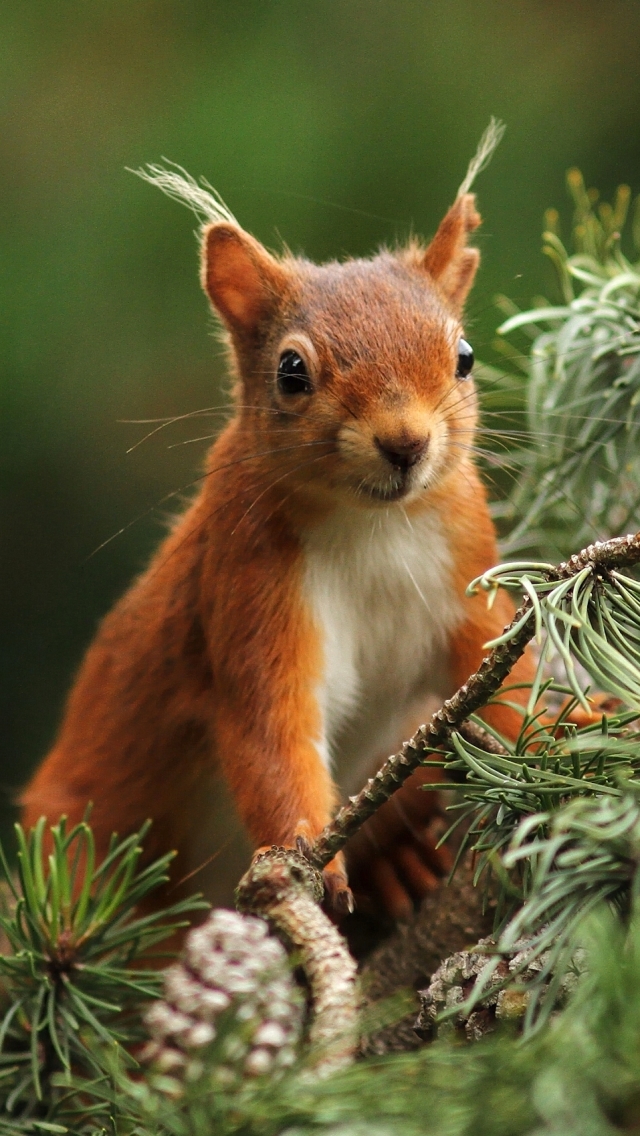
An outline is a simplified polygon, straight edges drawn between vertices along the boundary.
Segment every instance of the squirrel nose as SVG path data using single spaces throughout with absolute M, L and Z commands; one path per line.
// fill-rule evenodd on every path
M 420 460 L 428 447 L 429 437 L 405 436 L 399 438 L 373 438 L 378 450 L 390 463 L 393 467 L 405 473 Z

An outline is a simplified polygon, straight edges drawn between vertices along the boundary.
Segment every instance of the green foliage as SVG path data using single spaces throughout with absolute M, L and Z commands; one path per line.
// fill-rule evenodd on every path
M 497 877 L 496 929 L 501 931 L 496 958 L 470 996 L 469 1009 L 478 1003 L 503 954 L 513 954 L 514 944 L 546 959 L 531 988 L 524 1029 L 539 1026 L 553 1009 L 555 991 L 572 959 L 567 945 L 584 914 L 602 900 L 627 902 L 640 839 L 640 736 L 637 717 L 640 693 L 640 585 L 626 571 L 599 570 L 589 561 L 564 580 L 551 565 L 522 562 L 497 566 L 471 585 L 471 590 L 483 587 L 491 600 L 499 586 L 518 590 L 528 603 L 521 619 L 496 642 L 509 641 L 526 621 L 537 631 L 540 662 L 518 738 L 512 742 L 489 729 L 503 752 L 493 753 L 458 733 L 453 733 L 451 751 L 435 761 L 463 782 L 459 801 L 450 807 L 458 815 L 453 827 L 465 823 L 460 852 L 472 847 L 476 860 L 476 879 Z M 616 710 L 577 727 L 566 719 L 581 704 L 588 712 L 588 677 L 602 690 L 621 700 Z M 544 679 L 544 671 L 554 659 L 564 672 L 566 687 Z M 564 698 L 560 710 L 551 715 L 546 705 L 552 694 Z M 504 982 L 518 982 L 518 967 Z M 509 701 L 508 686 L 496 698 Z
M 637 719 L 640 697 L 640 586 L 630 571 L 597 571 L 587 562 L 568 578 L 561 579 L 551 563 L 520 561 L 496 567 L 471 586 L 486 589 L 491 603 L 498 587 L 513 589 L 527 601 L 520 624 L 490 645 L 509 640 L 528 622 L 538 643 L 539 663 L 517 741 L 498 737 L 503 753 L 492 753 L 455 733 L 445 767 L 464 781 L 460 801 L 452 807 L 467 827 L 461 849 L 474 848 L 477 878 L 498 875 L 499 952 L 508 954 L 518 940 L 545 958 L 545 964 L 531 990 L 525 1028 L 542 1023 L 553 1007 L 554 989 L 571 959 L 567 944 L 585 911 L 603 898 L 622 902 L 628 898 L 633 865 L 640 742 Z M 574 255 L 570 256 L 559 239 L 557 213 L 548 212 L 544 247 L 557 269 L 564 306 L 512 313 L 500 331 L 529 330 L 532 340 L 526 389 L 528 437 L 517 433 L 509 458 L 516 472 L 515 486 L 496 512 L 512 527 L 504 546 L 562 558 L 590 541 L 640 523 L 640 266 L 627 259 L 619 246 L 630 200 L 628 187 L 620 187 L 613 207 L 602 202 L 596 211 L 597 193 L 585 190 L 581 175 L 574 169 L 568 179 L 575 206 Z M 577 705 L 587 711 L 589 683 L 620 700 L 616 710 L 577 730 L 566 719 Z M 502 412 L 518 412 L 518 380 L 511 378 Z M 640 252 L 640 198 L 633 223 L 633 241 Z M 564 694 L 564 706 L 553 715 L 539 705 L 558 702 Z M 469 1010 L 483 995 L 480 983 L 469 1000 Z M 485 986 L 500 958 L 484 972 Z M 564 684 L 548 681 L 549 667 Z M 497 697 L 510 700 L 508 686 Z M 617 844 L 610 835 L 625 832 Z
M 521 822 L 536 818 L 537 833 L 541 836 L 545 833 L 547 820 L 574 796 L 619 797 L 623 791 L 620 785 L 635 775 L 640 767 L 637 732 L 630 730 L 631 714 L 607 718 L 579 729 L 565 723 L 570 702 L 550 723 L 541 724 L 537 716 L 525 716 L 523 733 L 515 744 L 504 738 L 505 755 L 488 752 L 456 732 L 452 737 L 452 751 L 443 759 L 447 772 L 464 776 L 463 786 L 445 782 L 439 788 L 456 791 L 462 800 L 449 808 L 458 815 L 453 827 L 464 826 L 459 856 L 469 847 L 475 852 L 476 882 L 486 873 L 497 872 L 502 885 L 496 915 L 498 925 L 528 893 L 530 881 L 526 871 L 506 877 L 498 856 L 505 852 Z
M 627 927 L 601 907 L 581 929 L 579 942 L 588 948 L 589 968 L 567 1009 L 534 1038 L 517 1044 L 508 1030 L 469 1046 L 440 1041 L 414 1052 L 365 1061 L 324 1079 L 313 1079 L 295 1070 L 281 1081 L 263 1079 L 248 1090 L 230 1095 L 213 1091 L 205 1077 L 192 1083 L 182 1096 L 167 1096 L 146 1081 L 133 1079 L 121 1067 L 113 1066 L 110 1077 L 84 1089 L 95 1110 L 91 1119 L 68 1130 L 87 1136 L 109 1131 L 116 1136 L 244 1136 L 422 1136 L 603 1136 L 636 1129 L 640 1115 L 640 914 L 635 910 Z
M 0 856 L 6 879 L 6 909 L 0 921 L 9 948 L 0 958 L 3 1010 L 0 1028 L 0 1083 L 3 1089 L 2 1120 L 12 1116 L 35 1121 L 55 1114 L 62 1086 L 69 1085 L 73 1070 L 95 1075 L 103 1073 L 105 1057 L 123 1044 L 131 1045 L 145 1036 L 140 1018 L 141 1006 L 161 992 L 160 976 L 144 964 L 151 949 L 185 923 L 184 913 L 204 904 L 197 900 L 183 901 L 160 913 L 145 914 L 137 905 L 168 879 L 167 870 L 173 854 L 140 868 L 141 844 L 148 827 L 120 842 L 114 835 L 107 857 L 96 866 L 93 833 L 86 822 L 67 831 L 64 818 L 47 833 L 43 817 L 28 837 L 17 824 L 18 856 L 17 878 L 13 878 L 0 848 Z
M 551 307 L 545 300 L 529 311 L 520 312 L 506 299 L 501 304 L 511 317 L 498 329 L 501 335 L 524 330 L 534 341 L 523 369 L 529 374 L 526 389 L 526 442 L 510 456 L 518 472 L 508 501 L 498 511 L 509 532 L 503 546 L 510 553 L 531 553 L 558 559 L 590 542 L 640 527 L 640 261 L 629 260 L 621 251 L 621 238 L 630 201 L 630 188 L 620 186 L 613 206 L 603 202 L 596 209 L 597 191 L 586 191 L 580 171 L 570 170 L 567 179 L 575 207 L 573 239 L 576 252 L 571 256 L 559 237 L 557 212 L 547 211 L 544 250 L 555 266 L 563 304 Z M 632 233 L 636 256 L 640 256 L 640 202 L 637 198 Z M 504 343 L 505 353 L 518 364 L 524 357 Z
M 481 588 L 487 591 L 491 603 L 499 586 L 518 591 L 531 602 L 518 627 L 507 631 L 487 646 L 493 646 L 513 638 L 522 624 L 535 621 L 535 638 L 540 647 L 540 661 L 529 699 L 529 713 L 538 701 L 547 664 L 557 655 L 571 692 L 585 710 L 589 709 L 584 690 L 584 675 L 577 672 L 575 662 L 579 663 L 599 688 L 615 695 L 631 708 L 640 709 L 640 585 L 629 572 L 614 569 L 600 573 L 588 562 L 566 579 L 559 579 L 552 565 L 533 562 L 511 562 L 491 569 L 469 586 L 472 593 Z
M 586 915 L 606 902 L 624 923 L 632 901 L 632 891 L 638 887 L 637 870 L 640 854 L 640 797 L 637 790 L 616 798 L 608 797 L 576 798 L 553 813 L 538 813 L 520 821 L 501 864 L 504 872 L 525 865 L 524 903 L 514 912 L 499 936 L 496 949 L 465 1004 L 457 1009 L 469 1014 L 480 1003 L 488 987 L 522 987 L 520 977 L 536 958 L 541 966 L 524 986 L 526 1001 L 523 1029 L 525 1034 L 538 1030 L 548 1021 L 567 972 L 575 969 L 574 956 Z M 495 974 L 502 958 L 518 956 L 507 978 L 498 981 Z
M 518 591 L 529 603 L 520 620 L 491 645 L 511 640 L 527 622 L 538 640 L 539 664 L 525 710 L 508 697 L 513 687 L 504 687 L 493 701 L 507 702 L 523 713 L 522 727 L 516 741 L 502 737 L 476 717 L 475 721 L 497 739 L 502 753 L 491 753 L 459 733 L 453 733 L 451 751 L 433 761 L 464 780 L 461 803 L 453 806 L 467 826 L 460 851 L 471 845 L 477 854 L 477 878 L 496 861 L 497 853 L 504 851 L 520 822 L 542 813 L 548 818 L 574 796 L 621 798 L 626 787 L 640 787 L 640 738 L 637 721 L 640 692 L 640 585 L 629 573 L 618 570 L 598 572 L 590 562 L 562 581 L 552 566 L 533 562 L 516 562 L 492 568 L 470 586 L 470 590 L 485 589 L 491 603 L 499 586 Z M 586 681 L 590 676 L 597 687 L 621 700 L 615 712 L 597 717 L 590 715 Z M 567 719 L 580 704 L 592 718 L 579 728 Z M 565 686 L 544 677 L 554 659 L 564 673 Z M 502 897 L 508 907 L 527 890 L 526 875 L 519 890 L 507 897 L 513 880 Z M 549 713 L 548 704 L 552 695 L 563 700 L 556 714 Z M 538 832 L 545 833 L 545 821 L 538 821 Z
M 554 994 L 571 959 L 576 933 L 586 914 L 606 900 L 624 915 L 628 913 L 640 852 L 640 796 L 637 791 L 617 798 L 574 799 L 553 816 L 535 816 L 519 825 L 504 861 L 507 870 L 517 863 L 527 863 L 530 877 L 528 900 L 511 920 L 500 937 L 498 948 L 501 954 L 513 949 L 514 944 L 524 938 L 536 956 L 546 951 L 545 964 L 535 984 L 528 989 L 530 994 L 525 1021 L 525 1028 L 535 1020 L 542 981 L 551 978 L 550 989 L 546 996 L 547 1010 L 553 1005 Z M 540 831 L 546 829 L 549 835 L 541 840 Z

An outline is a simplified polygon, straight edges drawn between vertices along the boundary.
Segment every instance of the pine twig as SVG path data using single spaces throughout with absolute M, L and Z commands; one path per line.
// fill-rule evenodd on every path
M 355 1050 L 358 1003 L 356 983 L 356 965 L 341 935 L 320 908 L 324 890 L 321 875 L 299 851 L 273 847 L 257 857 L 239 884 L 236 893 L 237 908 L 242 912 L 262 916 L 297 954 L 310 987 L 313 1016 L 309 1034 L 312 1067 L 316 1074 L 325 1075 L 350 1063 Z
M 495 737 L 491 733 L 476 722 L 471 720 L 465 720 L 459 727 L 458 732 L 461 736 L 465 740 L 482 749 L 486 752 L 500 756 L 507 756 L 508 751 L 504 745 Z
M 326 866 L 363 824 L 408 778 L 421 763 L 426 753 L 445 745 L 453 731 L 458 730 L 469 716 L 482 708 L 499 689 L 535 633 L 535 621 L 528 617 L 534 612 L 531 600 L 527 595 L 505 631 L 514 630 L 514 634 L 494 648 L 478 669 L 434 715 L 429 723 L 420 727 L 411 739 L 404 743 L 400 751 L 388 758 L 379 771 L 349 803 L 341 808 L 334 819 L 322 832 L 311 848 L 309 858 L 311 864 L 320 869 Z M 591 545 L 545 573 L 549 581 L 561 581 L 571 578 L 587 567 L 601 573 L 640 563 L 640 532 Z

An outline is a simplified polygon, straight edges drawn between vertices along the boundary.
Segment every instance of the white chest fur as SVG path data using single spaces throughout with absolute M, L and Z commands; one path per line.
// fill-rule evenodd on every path
M 324 760 L 342 766 L 363 761 L 391 745 L 409 706 L 422 696 L 448 693 L 448 639 L 462 615 L 462 606 L 451 585 L 451 553 L 439 517 L 430 511 L 411 518 L 398 505 L 382 511 L 340 510 L 311 532 L 305 543 L 305 596 L 320 634 L 324 652 L 324 673 L 318 692 L 325 732 L 318 745 Z

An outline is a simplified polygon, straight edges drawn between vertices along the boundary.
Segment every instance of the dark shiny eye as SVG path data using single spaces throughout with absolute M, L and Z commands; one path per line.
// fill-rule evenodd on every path
M 290 349 L 283 352 L 280 358 L 277 374 L 277 380 L 278 388 L 283 395 L 310 394 L 313 389 L 303 358 L 294 350 Z
M 466 379 L 472 371 L 474 360 L 473 350 L 467 341 L 460 337 L 458 344 L 458 357 L 456 373 L 456 377 L 460 379 Z

